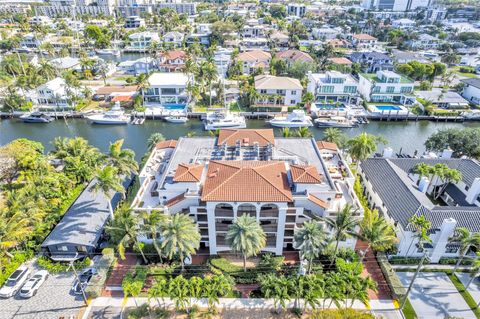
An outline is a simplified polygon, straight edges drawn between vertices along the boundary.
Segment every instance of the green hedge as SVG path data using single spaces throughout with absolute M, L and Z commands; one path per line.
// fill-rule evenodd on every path
M 417 265 L 420 263 L 421 259 L 421 258 L 414 257 L 410 257 L 392 256 L 394 257 L 390 257 L 389 260 L 390 264 L 399 265 Z
M 4 265 L 3 269 L 0 273 L 0 286 L 4 285 L 3 284 L 14 271 L 22 264 L 26 261 L 33 257 L 33 255 L 31 251 L 27 251 L 29 252 L 16 252 L 15 251 L 14 256 L 11 260 L 7 258 L 2 258 L 2 265 Z
M 373 314 L 366 312 L 349 308 L 344 309 L 327 309 L 317 310 L 313 310 L 310 318 L 315 319 L 374 319 L 376 318 Z
M 439 260 L 439 264 L 446 265 L 456 265 L 456 264 L 458 261 L 458 259 L 456 258 L 442 258 Z M 469 258 L 464 258 L 461 263 L 461 265 L 470 265 L 472 264 L 472 260 L 468 259 Z
M 51 273 L 55 274 L 58 273 L 66 272 L 70 270 L 70 264 L 66 262 L 55 262 L 50 259 L 50 258 L 43 256 L 39 258 L 38 257 L 37 263 L 38 265 Z M 74 262 L 74 265 L 77 270 L 80 269 L 90 266 L 91 262 L 90 258 L 87 257 L 83 259 L 84 260 Z
M 405 295 L 406 291 L 396 273 L 389 262 L 389 261 L 384 253 L 378 252 L 377 255 L 377 260 L 379 264 L 383 274 L 389 286 L 393 296 L 393 298 L 399 299 Z

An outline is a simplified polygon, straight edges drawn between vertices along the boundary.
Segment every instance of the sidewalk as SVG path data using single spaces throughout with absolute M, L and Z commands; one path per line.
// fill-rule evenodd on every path
M 423 270 L 453 270 L 455 267 L 455 265 L 449 265 L 431 264 L 427 264 L 422 267 Z M 414 264 L 410 265 L 397 265 L 391 264 L 392 268 L 400 270 L 405 269 L 415 269 L 419 266 Z M 457 267 L 458 271 L 466 270 L 470 270 L 472 266 L 461 266 Z

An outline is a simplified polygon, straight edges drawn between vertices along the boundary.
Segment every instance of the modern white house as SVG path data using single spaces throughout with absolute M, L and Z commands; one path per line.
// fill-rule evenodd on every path
M 159 73 L 157 72 L 150 75 L 148 79 L 149 86 L 145 89 L 143 93 L 146 107 L 163 107 L 169 109 L 184 109 L 188 101 L 188 95 L 186 89 L 188 81 L 188 77 L 183 73 Z
M 19 44 L 21 48 L 36 49 L 37 49 L 44 43 L 48 40 L 48 36 L 44 37 L 40 35 L 36 35 L 33 33 L 28 33 L 23 36 L 23 37 Z
M 316 102 L 323 103 L 340 102 L 350 104 L 356 104 L 358 97 L 358 82 L 352 75 L 343 73 L 336 71 L 328 71 L 324 73 L 313 73 L 309 72 L 307 76 L 308 78 L 307 91 L 313 94 Z
M 131 206 L 136 212 L 149 211 L 159 208 L 166 214 L 186 214 L 195 221 L 201 234 L 200 249 L 214 255 L 231 249 L 225 237 L 229 227 L 239 216 L 246 214 L 256 218 L 266 234 L 267 244 L 263 251 L 280 255 L 285 251 L 293 250 L 293 236 L 305 221 L 324 216 L 333 216 L 349 202 L 356 208 L 354 215 L 361 219 L 364 214 L 352 189 L 354 178 L 348 167 L 342 164 L 342 156 L 334 144 L 319 142 L 309 138 L 275 138 L 272 129 L 222 129 L 217 137 L 184 137 L 176 141 L 164 141 L 156 145 L 140 174 L 141 186 Z M 356 239 L 350 238 L 340 243 L 342 247 L 355 247 Z M 151 238 L 146 235 L 139 238 L 146 243 L 151 242 Z M 325 225 L 327 231 L 331 230 Z
M 136 60 L 129 60 L 121 62 L 117 65 L 119 70 L 126 74 L 132 74 L 137 75 L 141 73 L 149 73 L 153 71 L 157 70 L 158 66 L 157 60 L 151 57 L 144 57 Z
M 171 31 L 166 33 L 162 36 L 164 44 L 169 45 L 175 48 L 177 47 L 181 47 L 184 39 L 184 34 L 181 33 L 177 31 Z
M 385 71 L 378 71 L 372 74 L 363 73 L 359 74 L 359 83 L 358 90 L 365 100 L 369 102 L 384 102 L 409 105 L 414 103 L 416 99 L 413 94 L 414 86 L 414 81 L 406 77 L 391 71 L 383 70 Z
M 427 245 L 426 250 L 431 262 L 438 263 L 442 257 L 459 257 L 459 243 L 451 239 L 455 234 L 456 227 L 465 227 L 472 232 L 480 232 L 480 225 L 477 220 L 480 213 L 480 164 L 476 161 L 469 159 L 458 159 L 450 158 L 452 151 L 446 149 L 440 158 L 392 158 L 393 151 L 388 148 L 384 152 L 384 158 L 370 158 L 361 162 L 358 170 L 365 194 L 368 199 L 371 208 L 378 209 L 380 213 L 395 225 L 396 230 L 399 241 L 397 245 L 397 256 L 421 257 L 424 253 L 419 246 L 415 236 L 416 231 L 409 221 L 412 216 L 424 216 L 431 224 L 431 229 L 427 232 L 433 243 Z M 447 183 L 435 176 L 421 177 L 413 170 L 418 163 L 426 163 L 427 165 L 444 164 L 450 168 L 459 170 L 463 176 L 459 183 Z M 438 201 L 442 205 L 431 202 L 435 188 L 439 193 Z
M 63 78 L 57 77 L 40 86 L 28 93 L 27 92 L 27 97 L 33 102 L 34 106 L 42 108 L 47 108 L 51 109 L 62 110 L 68 108 L 72 108 L 73 106 L 69 101 L 69 94 L 82 95 L 80 90 L 69 87 L 68 86 Z
M 361 49 L 371 49 L 377 44 L 378 40 L 374 37 L 368 34 L 354 34 L 351 39 L 353 46 L 358 48 Z
M 143 27 L 145 26 L 145 21 L 144 19 L 139 17 L 140 16 L 130 16 L 125 19 L 124 28 L 129 29 Z
M 465 85 L 463 89 L 462 95 L 465 99 L 474 104 L 479 105 L 480 105 L 480 79 L 478 78 L 468 78 L 470 79 L 465 79 L 461 80 Z
M 160 38 L 158 34 L 154 32 L 144 31 L 146 32 L 140 32 L 129 35 L 129 39 L 130 43 L 127 49 L 142 50 L 144 50 L 150 48 L 151 44 L 154 42 L 160 43 Z
M 301 102 L 302 96 L 302 91 L 303 87 L 298 79 L 268 75 L 259 75 L 254 78 L 255 89 L 260 95 L 256 102 L 257 106 L 279 106 L 277 107 L 286 106 L 294 106 Z

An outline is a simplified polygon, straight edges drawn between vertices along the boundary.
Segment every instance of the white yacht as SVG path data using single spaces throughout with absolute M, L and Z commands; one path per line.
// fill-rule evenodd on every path
M 204 121 L 204 126 L 205 130 L 214 130 L 226 128 L 246 128 L 246 124 L 245 117 L 240 115 L 235 114 L 228 112 L 207 112 L 206 117 Z
M 96 52 L 98 55 L 102 55 L 106 56 L 107 55 L 116 56 L 120 56 L 121 53 L 120 50 L 116 49 L 97 49 Z
M 310 116 L 307 116 L 303 110 L 294 110 L 286 117 L 277 117 L 268 121 L 272 126 L 276 127 L 280 127 L 284 128 L 285 127 L 292 128 L 309 127 L 313 126 Z
M 350 119 L 346 117 L 340 116 L 331 116 L 333 117 L 322 118 L 318 118 L 314 120 L 315 124 L 319 127 L 330 127 L 345 128 L 349 128 L 354 127 L 358 125 L 357 121 L 354 119 Z
M 116 102 L 114 107 L 108 111 L 101 113 L 91 115 L 86 118 L 93 124 L 105 124 L 109 125 L 120 124 L 128 124 L 130 120 L 129 116 L 124 114 L 124 112 L 121 108 L 119 102 Z
M 469 110 L 471 111 L 464 112 L 461 114 L 465 119 L 476 120 L 480 120 L 480 110 Z
M 48 123 L 54 120 L 52 117 L 44 113 L 40 112 L 31 112 L 24 114 L 19 117 L 23 122 L 28 123 Z
M 172 116 L 165 117 L 165 120 L 170 123 L 181 124 L 187 123 L 188 119 L 186 116 L 182 115 L 170 115 Z

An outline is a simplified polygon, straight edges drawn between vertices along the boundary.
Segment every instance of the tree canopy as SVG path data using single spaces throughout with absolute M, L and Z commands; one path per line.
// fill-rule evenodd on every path
M 430 136 L 425 143 L 427 150 L 440 152 L 449 148 L 454 152 L 454 156 L 460 157 L 464 155 L 476 158 L 480 158 L 480 129 L 476 128 L 449 128 L 440 130 Z

